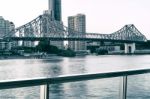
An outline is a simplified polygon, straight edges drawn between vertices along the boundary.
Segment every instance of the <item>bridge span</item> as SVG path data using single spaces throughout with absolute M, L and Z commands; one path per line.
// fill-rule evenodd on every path
M 115 41 L 122 42 L 120 41 L 127 42 L 143 42 L 147 41 L 146 37 L 132 24 L 130 24 L 126 25 L 117 31 L 110 34 L 91 33 L 81 33 L 80 31 L 76 31 L 69 28 L 63 25 L 63 23 L 55 21 L 53 21 L 50 17 L 50 15 L 45 14 L 39 16 L 33 20 L 24 25 L 20 26 L 21 27 L 16 28 L 14 34 L 12 33 L 7 34 L 3 37 L 2 37 L 5 41 L 5 39 L 12 40 L 29 40 L 34 41 L 41 40 L 46 38 L 50 40 L 73 40 L 90 41 L 88 40 L 97 41 Z
M 114 42 L 130 44 L 131 46 L 131 44 L 135 45 L 135 43 L 143 43 L 147 42 L 147 40 L 145 36 L 132 24 L 130 24 L 126 25 L 117 31 L 113 33 L 109 34 L 91 33 L 81 33 L 80 31 L 76 31 L 69 28 L 63 25 L 63 23 L 55 21 L 51 19 L 50 15 L 46 14 L 43 14 L 34 19 L 26 24 L 19 27 L 15 29 L 14 33 L 7 34 L 3 37 L 0 39 L 3 41 L 9 41 L 7 42 L 16 41 L 45 41 L 43 40 L 52 41 L 79 41 L 98 42 Z

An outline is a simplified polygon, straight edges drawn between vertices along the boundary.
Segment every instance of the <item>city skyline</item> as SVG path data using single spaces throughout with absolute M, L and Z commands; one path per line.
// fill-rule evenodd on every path
M 149 40 L 150 36 L 150 13 L 149 15 L 150 5 L 149 7 L 150 1 L 148 0 L 99 0 L 86 0 L 86 2 L 82 0 L 62 0 L 62 19 L 65 25 L 67 26 L 67 17 L 81 13 L 85 14 L 87 18 L 87 32 L 98 33 L 112 33 L 118 30 L 126 24 L 134 24 Z M 23 1 L 18 0 L 8 1 L 9 0 L 5 0 L 0 2 L 0 16 L 2 16 L 7 20 L 13 21 L 16 26 L 17 27 L 31 21 L 39 15 L 43 13 L 43 11 L 48 9 L 48 0 L 21 0 Z

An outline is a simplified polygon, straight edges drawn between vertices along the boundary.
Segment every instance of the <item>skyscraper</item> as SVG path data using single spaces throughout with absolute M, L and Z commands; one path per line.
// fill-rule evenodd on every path
M 83 14 L 77 14 L 76 16 L 72 16 L 68 17 L 68 26 L 69 30 L 68 31 L 70 35 L 73 35 L 71 31 L 70 33 L 71 30 L 78 31 L 77 33 L 82 33 L 84 35 L 86 32 L 86 16 Z M 71 49 L 75 51 L 86 50 L 86 42 L 84 41 L 69 41 L 69 44 L 68 44 Z
M 53 20 L 60 21 L 61 21 L 61 0 L 49 0 L 49 10 L 52 17 L 53 18 L 55 19 Z

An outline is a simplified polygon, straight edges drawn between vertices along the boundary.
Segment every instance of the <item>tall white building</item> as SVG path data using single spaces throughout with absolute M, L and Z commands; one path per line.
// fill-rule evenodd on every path
M 68 31 L 70 35 L 73 35 L 74 32 L 70 32 L 73 30 L 74 31 L 79 31 L 76 33 L 80 33 L 84 35 L 85 33 L 86 35 L 86 16 L 83 14 L 78 14 L 74 16 L 69 16 L 68 19 L 68 26 L 69 30 Z M 87 50 L 86 49 L 86 41 L 69 41 L 68 45 L 69 47 L 70 48 L 75 51 Z
M 15 36 L 15 32 L 14 29 L 15 31 L 15 27 L 14 23 L 4 19 L 1 15 L 0 17 L 0 38 L 6 37 L 10 37 Z M 7 49 L 11 49 L 12 46 L 14 46 L 14 42 L 8 42 L 10 43 L 4 42 L 0 42 L 0 50 Z
M 6 21 L 1 15 L 0 18 L 0 38 L 6 36 L 7 36 L 8 33 L 9 35 L 10 29 L 10 23 L 7 19 Z

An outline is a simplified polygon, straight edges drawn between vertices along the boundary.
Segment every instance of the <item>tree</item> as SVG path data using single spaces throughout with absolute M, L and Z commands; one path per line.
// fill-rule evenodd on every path
M 45 52 L 51 54 L 55 54 L 59 53 L 59 50 L 56 46 L 50 45 L 48 42 L 42 41 L 40 42 L 39 43 L 36 47 L 36 49 L 40 52 Z

